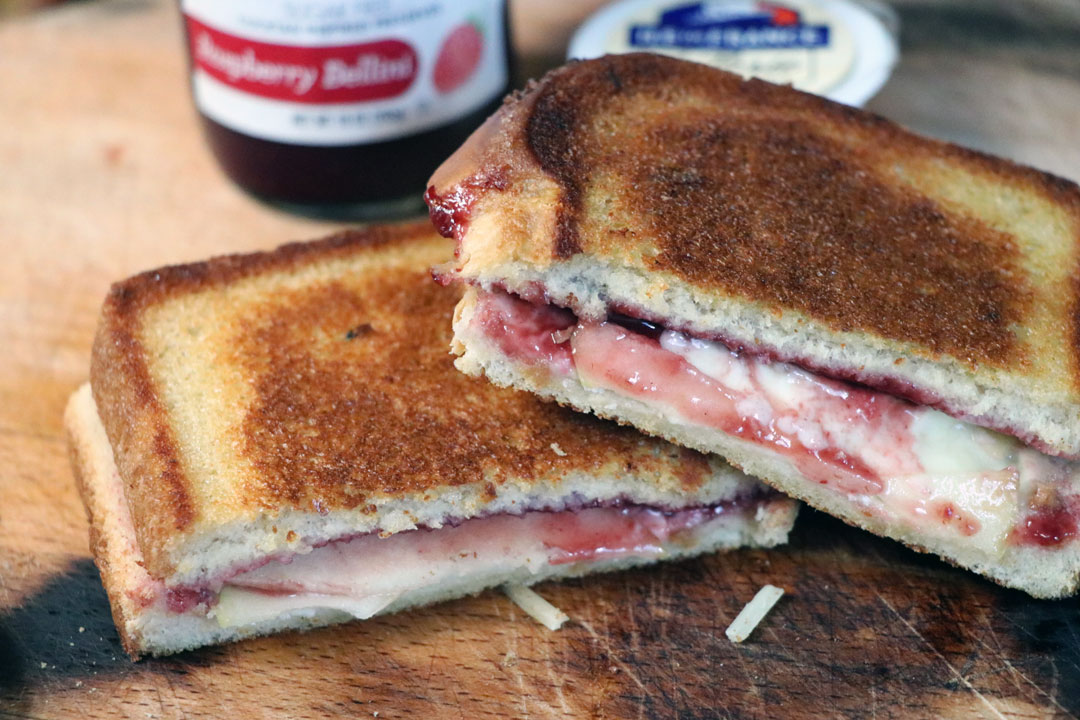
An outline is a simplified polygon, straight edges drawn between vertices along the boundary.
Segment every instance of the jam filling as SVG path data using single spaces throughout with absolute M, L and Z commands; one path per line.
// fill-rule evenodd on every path
M 739 412 L 736 397 L 680 356 L 662 349 L 658 340 L 663 331 L 660 325 L 619 315 L 598 324 L 579 324 L 571 311 L 551 305 L 536 306 L 505 293 L 485 295 L 476 316 L 486 335 L 497 342 L 501 351 L 510 358 L 531 364 L 539 364 L 563 376 L 589 367 L 588 375 L 622 394 L 650 401 L 662 393 L 665 402 L 676 404 L 684 419 L 768 446 L 797 461 L 802 471 L 822 484 L 833 483 L 846 492 L 879 493 L 884 489 L 879 475 L 855 457 L 833 447 L 809 447 L 798 439 L 798 432 L 784 431 L 778 424 L 779 418 L 767 418 Z M 879 402 L 875 392 L 851 390 L 852 411 L 867 417 L 875 416 Z M 643 379 L 639 369 L 650 367 L 649 378 L 662 378 L 670 385 L 662 390 L 655 382 Z
M 1021 520 L 1015 531 L 1014 538 L 1018 543 L 1048 547 L 1054 547 L 1070 541 L 1078 535 L 1078 516 L 1080 516 L 1080 501 L 1074 497 L 1067 503 L 1048 508 L 1034 508 Z
M 233 574 L 222 586 L 239 588 L 268 596 L 325 595 L 360 598 L 401 592 L 403 588 L 438 583 L 442 575 L 484 571 L 494 566 L 529 566 L 586 563 L 620 557 L 661 558 L 681 543 L 693 545 L 698 532 L 732 514 L 746 517 L 778 496 L 767 489 L 756 494 L 706 506 L 671 509 L 611 501 L 593 506 L 569 507 L 559 511 L 533 510 L 518 514 L 497 513 L 448 524 L 438 529 L 417 529 L 382 538 L 373 533 L 346 538 L 321 545 L 309 553 L 276 558 Z M 216 606 L 219 592 L 210 589 L 185 587 L 164 590 L 167 610 L 177 614 Z
M 981 532 L 990 515 L 996 515 L 988 534 L 1008 543 L 1052 547 L 1070 542 L 1077 536 L 1080 499 L 1072 489 L 1072 478 L 1080 469 L 983 428 L 967 426 L 936 411 L 875 390 L 811 373 L 792 365 L 734 351 L 715 341 L 704 341 L 666 330 L 661 324 L 614 312 L 601 322 L 579 322 L 571 311 L 551 305 L 537 305 L 504 292 L 481 292 L 473 322 L 508 358 L 565 377 L 575 377 L 586 387 L 600 387 L 643 402 L 680 422 L 709 427 L 767 448 L 791 462 L 807 478 L 849 498 L 863 515 L 899 515 L 912 525 L 971 537 Z M 929 413 L 957 428 L 957 436 L 975 446 L 994 445 L 988 460 L 974 464 L 967 485 L 949 485 L 950 446 L 936 448 L 931 467 L 924 467 L 925 450 Z M 1018 511 L 1023 498 L 1049 486 L 1066 499 L 1055 503 L 1031 502 L 1028 511 Z
M 212 605 L 216 598 L 216 593 L 207 588 L 167 588 L 165 597 L 168 610 L 173 613 L 182 613 L 187 612 L 201 605 L 206 606 Z

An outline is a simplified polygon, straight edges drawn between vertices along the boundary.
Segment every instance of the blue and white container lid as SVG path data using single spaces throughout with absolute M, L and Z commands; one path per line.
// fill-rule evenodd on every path
M 607 6 L 590 17 L 573 36 L 568 53 L 569 58 L 591 58 L 613 53 L 656 52 L 795 87 L 850 105 L 861 106 L 885 84 L 898 58 L 898 20 L 891 8 L 874 0 L 784 0 L 777 2 L 750 0 L 624 0 Z

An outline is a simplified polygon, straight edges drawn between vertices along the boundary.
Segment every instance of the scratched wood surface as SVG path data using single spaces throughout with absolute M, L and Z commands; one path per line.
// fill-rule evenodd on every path
M 1080 606 L 1077 601 L 1037 602 L 807 511 L 788 547 L 769 552 L 738 552 L 651 570 L 594 578 L 540 589 L 574 619 L 558 634 L 544 631 L 496 593 L 396 616 L 312 633 L 284 635 L 132 665 L 121 652 L 87 545 L 87 528 L 68 468 L 59 422 L 65 397 L 84 379 L 98 305 L 110 281 L 149 267 L 321 235 L 337 226 L 288 216 L 251 201 L 221 177 L 201 142 L 187 96 L 175 7 L 167 3 L 120 1 L 79 4 L 0 24 L 0 468 L 0 718 L 212 718 L 308 718 L 339 714 L 361 717 L 874 717 L 1039 718 L 1080 716 Z M 1080 175 L 1080 11 L 1075 3 L 1002 2 L 990 3 L 903 3 L 904 55 L 895 77 L 871 106 L 919 129 L 1018 158 L 1075 179 Z M 734 647 L 722 631 L 758 587 L 768 581 L 789 591 L 749 643 Z M 522 45 L 555 55 L 566 28 L 543 2 L 542 22 L 523 24 Z M 514 16 L 529 18 L 523 3 Z

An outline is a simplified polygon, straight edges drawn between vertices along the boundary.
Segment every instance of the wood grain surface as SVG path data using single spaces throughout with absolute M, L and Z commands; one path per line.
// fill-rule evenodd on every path
M 168 2 L 116 1 L 76 4 L 0 23 L 0 525 L 0 718 L 308 718 L 342 715 L 357 717 L 662 717 L 1043 718 L 1080 716 L 1080 606 L 1076 600 L 1037 602 L 809 511 L 803 514 L 790 546 L 770 552 L 738 552 L 660 568 L 540 587 L 542 593 L 574 618 L 561 632 L 546 632 L 497 593 L 394 616 L 305 634 L 294 633 L 133 664 L 122 654 L 87 546 L 87 526 L 71 478 L 59 422 L 66 397 L 86 377 L 89 349 L 99 305 L 111 281 L 150 267 L 322 235 L 338 226 L 281 214 L 246 197 L 222 177 L 203 144 L 187 94 L 176 8 Z M 991 150 L 1076 179 L 1080 174 L 1080 5 L 1073 2 L 900 3 L 904 51 L 898 72 L 870 107 L 923 131 Z M 764 582 L 789 591 L 749 642 L 736 647 L 722 635 L 726 625 Z M 552 58 L 579 10 L 567 10 L 561 30 L 545 2 Z M 529 7 L 515 7 L 514 18 L 529 18 Z

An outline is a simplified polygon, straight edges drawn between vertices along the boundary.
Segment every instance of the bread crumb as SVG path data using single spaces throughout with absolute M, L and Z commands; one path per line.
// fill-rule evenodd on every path
M 566 457 L 567 453 L 563 450 L 561 448 L 558 444 L 553 442 L 550 446 L 552 450 L 557 456 L 562 457 Z

